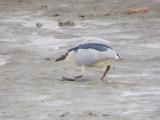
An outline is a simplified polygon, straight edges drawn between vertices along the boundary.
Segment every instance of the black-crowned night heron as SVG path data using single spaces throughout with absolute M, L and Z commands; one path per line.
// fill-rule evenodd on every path
M 73 81 L 77 78 L 78 78 L 82 77 L 85 71 L 85 68 L 88 67 L 105 68 L 105 70 L 101 78 L 102 81 L 105 77 L 107 73 L 110 69 L 110 65 L 112 61 L 116 60 L 120 60 L 120 57 L 118 53 L 109 46 L 108 47 L 108 42 L 105 42 L 107 41 L 100 39 L 91 40 L 93 39 L 89 40 L 88 40 L 85 42 L 80 44 L 75 47 L 73 47 L 67 50 L 66 53 L 54 61 L 57 62 L 63 60 L 71 56 L 75 59 L 76 64 L 81 67 L 81 74 L 77 76 L 74 77 L 74 79 L 67 79 L 69 80 L 73 80 Z

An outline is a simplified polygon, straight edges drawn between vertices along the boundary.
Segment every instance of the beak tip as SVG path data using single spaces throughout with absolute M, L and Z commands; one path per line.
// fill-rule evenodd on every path
M 62 55 L 62 56 L 56 59 L 55 62 L 56 62 L 66 59 L 66 55 Z
M 56 59 L 55 62 L 58 62 L 59 60 L 60 59 Z

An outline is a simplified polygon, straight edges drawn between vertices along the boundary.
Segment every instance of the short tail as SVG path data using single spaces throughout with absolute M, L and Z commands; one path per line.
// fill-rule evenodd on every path
M 119 54 L 117 53 L 116 52 L 117 58 L 116 60 L 121 60 L 121 58 Z

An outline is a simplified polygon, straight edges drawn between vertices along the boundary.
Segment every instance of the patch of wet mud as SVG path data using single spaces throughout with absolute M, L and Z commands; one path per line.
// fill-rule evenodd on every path
M 88 120 L 92 119 L 111 120 L 135 120 L 150 119 L 159 120 L 160 117 L 159 112 L 160 90 L 159 73 L 160 69 L 159 62 L 159 53 L 160 49 L 159 44 L 159 24 L 160 20 L 157 14 L 159 2 L 153 0 L 147 3 L 152 7 L 144 14 L 126 15 L 120 11 L 128 11 L 131 6 L 140 6 L 147 1 L 132 1 L 131 3 L 120 1 L 103 1 L 99 2 L 93 1 L 78 1 L 78 3 L 72 0 L 68 2 L 54 0 L 52 5 L 49 1 L 29 1 L 31 2 L 22 1 L 18 4 L 6 0 L 0 4 L 2 10 L 0 16 L 0 49 L 1 47 L 0 56 L 0 119 L 7 120 L 14 119 L 12 120 L 31 119 L 42 120 L 63 119 Z M 113 64 L 107 78 L 103 82 L 99 80 L 103 72 L 97 69 L 92 70 L 88 69 L 83 77 L 74 81 L 62 81 L 63 76 L 76 76 L 81 71 L 78 67 L 66 61 L 58 63 L 54 62 L 56 58 L 63 54 L 69 48 L 83 42 L 88 39 L 100 39 L 104 39 L 122 56 L 122 61 Z M 61 27 L 57 24 L 61 21 L 66 21 L 69 20 L 74 21 L 74 25 Z M 110 15 L 103 15 L 108 13 L 110 6 L 113 10 Z M 119 4 L 118 9 L 116 4 Z

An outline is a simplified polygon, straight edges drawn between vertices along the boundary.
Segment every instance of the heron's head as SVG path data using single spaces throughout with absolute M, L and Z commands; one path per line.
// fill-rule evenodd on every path
M 77 47 L 74 47 L 67 50 L 64 55 L 63 55 L 54 61 L 56 62 L 66 59 L 66 58 L 69 59 L 75 58 L 75 53 L 76 53 L 78 49 L 78 45 Z
M 57 62 L 65 59 L 70 60 L 74 60 L 75 58 L 75 51 L 66 51 L 65 54 L 64 54 L 55 60 L 55 62 Z
M 77 52 L 73 51 L 70 51 L 70 53 L 69 51 L 66 59 L 69 60 L 74 60 L 75 58 L 75 53 Z

